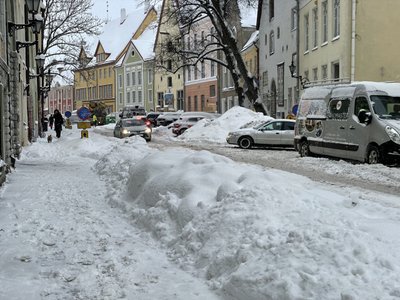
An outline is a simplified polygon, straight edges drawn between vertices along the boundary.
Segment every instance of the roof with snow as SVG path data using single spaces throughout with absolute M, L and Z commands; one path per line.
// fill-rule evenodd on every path
M 257 30 L 255 31 L 251 34 L 251 35 L 249 39 L 243 47 L 242 50 L 243 51 L 247 50 L 249 48 L 256 43 L 257 43 L 259 36 L 259 31 Z

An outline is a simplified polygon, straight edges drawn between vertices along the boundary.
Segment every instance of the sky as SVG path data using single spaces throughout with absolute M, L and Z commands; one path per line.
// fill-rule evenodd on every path
M 61 138 L 48 143 L 46 139 L 40 139 L 24 149 L 15 169 L 0 190 L 0 299 L 170 299 L 216 299 L 247 300 L 272 299 L 396 299 L 400 297 L 400 196 L 351 187 L 320 183 L 303 176 L 257 165 L 236 162 L 224 156 L 203 150 L 197 151 L 183 146 L 207 144 L 221 147 L 228 131 L 260 122 L 266 117 L 243 108 L 235 107 L 213 121 L 201 121 L 176 139 L 165 126 L 154 129 L 152 142 L 147 143 L 140 137 L 117 139 L 112 137 L 113 124 L 89 129 L 89 139 L 81 139 L 78 128 L 63 129 Z M 334 164 L 337 172 L 345 172 L 349 166 L 355 173 L 370 172 L 367 166 L 314 158 L 315 172 L 321 172 Z M 375 177 L 383 176 L 388 168 L 384 166 L 374 166 Z M 400 170 L 393 168 L 389 170 L 398 180 Z M 248 152 L 233 146 L 225 150 Z
M 107 17 L 111 20 L 121 17 L 120 16 L 121 9 L 125 8 L 127 13 L 137 9 L 137 3 L 141 3 L 139 1 L 135 0 L 93 0 L 93 7 L 92 9 L 93 13 L 102 19 L 106 19 Z

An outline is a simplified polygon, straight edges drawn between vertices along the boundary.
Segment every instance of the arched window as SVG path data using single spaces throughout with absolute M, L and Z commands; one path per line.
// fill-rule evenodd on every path
M 274 17 L 274 0 L 269 0 L 269 20 L 271 21 Z

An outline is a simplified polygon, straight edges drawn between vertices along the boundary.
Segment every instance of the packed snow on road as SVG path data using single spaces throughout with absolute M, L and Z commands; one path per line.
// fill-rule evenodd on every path
M 189 149 L 181 145 L 212 145 L 221 147 L 228 131 L 256 121 L 262 122 L 265 117 L 240 109 L 232 109 L 214 121 L 202 121 L 177 138 L 172 136 L 167 128 L 156 128 L 153 133 L 154 142 L 147 143 L 140 137 L 117 139 L 109 135 L 113 125 L 89 129 L 89 138 L 82 139 L 78 129 L 63 129 L 61 138 L 48 143 L 46 139 L 40 139 L 25 149 L 14 170 L 0 189 L 0 299 L 238 299 L 242 300 L 279 299 L 400 299 L 400 196 L 344 185 L 318 182 L 304 176 L 256 164 L 242 163 L 210 151 Z M 400 177 L 399 169 L 314 158 L 303 160 L 293 151 L 273 151 L 275 157 L 290 155 L 291 159 L 315 165 L 314 172 L 334 167 L 338 174 L 351 168 L 367 177 L 375 167 L 375 174 L 385 176 L 390 181 Z M 226 149 L 248 155 L 258 153 L 231 147 Z M 268 155 L 268 150 L 259 150 Z

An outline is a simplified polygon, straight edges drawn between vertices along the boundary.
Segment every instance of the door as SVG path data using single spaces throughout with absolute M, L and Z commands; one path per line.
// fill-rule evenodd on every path
M 281 143 L 281 137 L 283 125 L 283 122 L 279 121 L 273 121 L 260 128 L 260 131 L 255 140 L 255 143 L 259 144 L 268 145 L 280 145 Z
M 281 133 L 281 145 L 289 146 L 293 146 L 294 148 L 294 130 L 295 122 L 283 122 L 283 127 Z
M 348 154 L 349 158 L 363 161 L 366 152 L 370 137 L 370 125 L 360 122 L 358 116 L 360 111 L 363 110 L 367 112 L 371 112 L 371 108 L 369 104 L 368 98 L 365 96 L 356 96 L 354 102 L 352 109 L 352 113 L 348 121 L 348 133 L 347 137 L 348 149 Z
M 331 156 L 346 158 L 348 157 L 347 144 L 349 110 L 350 106 L 351 100 L 350 98 L 330 98 L 328 105 L 327 114 L 327 118 L 323 125 L 323 154 Z

